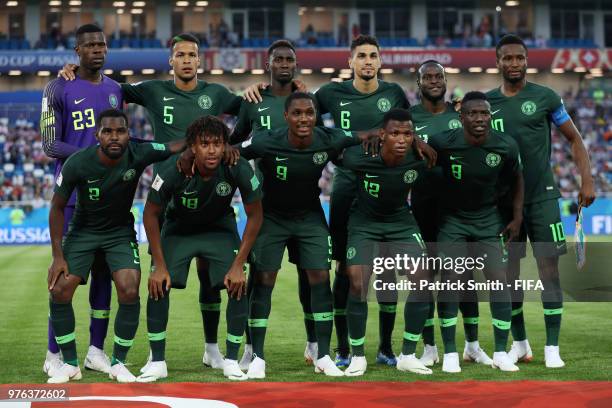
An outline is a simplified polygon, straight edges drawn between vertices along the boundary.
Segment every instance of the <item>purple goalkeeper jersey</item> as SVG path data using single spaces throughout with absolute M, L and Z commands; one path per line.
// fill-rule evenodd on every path
M 97 143 L 95 136 L 97 116 L 106 109 L 122 109 L 123 101 L 121 88 L 118 83 L 102 74 L 102 82 L 96 84 L 78 77 L 73 81 L 67 81 L 61 78 L 55 79 L 48 83 L 43 94 L 41 119 L 40 124 L 44 151 L 50 157 L 58 159 L 56 163 L 55 176 L 59 175 L 63 164 L 70 155 L 79 150 L 93 145 Z M 76 197 L 73 193 L 67 205 L 74 205 Z

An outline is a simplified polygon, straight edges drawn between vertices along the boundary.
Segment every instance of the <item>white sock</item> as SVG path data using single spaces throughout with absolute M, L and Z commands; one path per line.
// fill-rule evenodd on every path
M 252 345 L 250 344 L 245 344 L 244 351 L 244 353 L 252 353 Z
M 219 353 L 220 354 L 218 343 L 206 343 L 205 347 L 207 352 Z
M 493 359 L 500 358 L 500 359 L 507 355 L 507 353 L 505 352 L 494 352 L 493 355 Z
M 477 341 L 469 342 L 466 341 L 466 346 L 469 350 L 476 351 L 480 348 L 478 339 Z

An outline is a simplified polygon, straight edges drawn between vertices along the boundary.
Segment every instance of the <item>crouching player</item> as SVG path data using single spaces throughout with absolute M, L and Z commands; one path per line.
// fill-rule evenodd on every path
M 143 219 L 150 245 L 155 268 L 149 279 L 149 296 L 147 304 L 147 322 L 151 353 L 151 360 L 143 367 L 138 382 L 150 382 L 167 377 L 167 366 L 165 360 L 166 329 L 168 320 L 170 288 L 185 289 L 191 261 L 195 258 L 205 259 L 209 265 L 210 287 L 217 289 L 225 287 L 228 293 L 228 302 L 226 312 L 227 325 L 226 356 L 223 367 L 224 375 L 232 380 L 244 380 L 248 377 L 238 367 L 237 356 L 241 344 L 248 313 L 244 266 L 262 223 L 262 212 L 260 180 L 246 160 L 240 157 L 237 165 L 231 167 L 222 163 L 225 147 L 229 137 L 229 130 L 221 120 L 213 116 L 206 116 L 196 120 L 187 128 L 187 144 L 194 154 L 194 178 L 188 178 L 179 172 L 175 166 L 168 166 L 155 176 L 145 207 Z M 239 188 L 247 217 L 247 221 L 242 241 L 238 234 L 234 211 L 231 203 L 235 190 Z M 163 206 L 167 206 L 165 221 L 160 231 L 159 216 Z
M 499 282 L 502 289 L 490 290 L 490 301 L 495 347 L 492 365 L 504 371 L 517 371 L 518 367 L 510 360 L 505 350 L 511 323 L 511 310 L 510 295 L 506 282 L 507 256 L 504 241 L 510 241 L 518 235 L 522 221 L 523 195 L 523 179 L 518 147 L 514 140 L 490 129 L 491 116 L 490 105 L 482 92 L 468 92 L 462 100 L 460 117 L 463 127 L 436 134 L 429 139 L 429 143 L 438 153 L 438 162 L 442 170 L 443 177 L 441 197 L 442 214 L 438 238 L 441 257 L 450 257 L 457 260 L 468 255 L 467 242 L 474 242 L 474 256 L 483 258 L 485 278 L 490 281 Z M 445 351 L 442 371 L 453 373 L 461 372 L 455 341 L 458 303 L 458 292 L 450 290 L 440 290 L 439 309 L 440 324 Z M 500 194 L 508 190 L 512 191 L 513 220 L 504 226 L 497 204 Z M 463 271 L 442 269 L 442 282 L 458 282 Z
M 351 147 L 344 152 L 341 165 L 355 172 L 358 184 L 357 198 L 351 209 L 348 227 L 347 263 L 350 286 L 347 308 L 347 320 L 353 357 L 344 374 L 348 376 L 360 376 L 365 373 L 367 366 L 364 349 L 368 308 L 366 298 L 373 264 L 374 246 L 387 245 L 386 249 L 376 253 L 403 254 L 413 257 L 420 257 L 427 251 L 418 226 L 407 201 L 408 195 L 417 178 L 424 175 L 425 163 L 416 156 L 411 147 L 414 141 L 414 133 L 409 110 L 394 109 L 384 114 L 383 127 L 380 131 L 380 156 L 367 156 L 361 146 Z M 416 345 L 421 335 L 428 313 L 432 294 L 428 291 L 413 290 L 404 308 L 404 330 L 402 352 L 398 358 L 396 367 L 402 371 L 409 371 L 419 374 L 429 374 L 433 373 L 415 355 Z M 411 280 L 427 279 L 428 271 L 412 271 Z
M 103 255 L 108 263 L 117 292 L 119 307 L 115 320 L 114 346 L 109 377 L 120 382 L 134 382 L 135 378 L 124 365 L 127 354 L 132 344 L 138 326 L 140 306 L 139 294 L 140 272 L 140 261 L 133 216 L 130 211 L 140 176 L 148 165 L 164 160 L 185 148 L 184 139 L 167 144 L 129 142 L 128 121 L 124 112 L 111 109 L 102 112 L 97 121 L 99 127 L 96 136 L 99 144 L 74 153 L 66 162 L 57 180 L 49 217 L 53 261 L 48 272 L 48 281 L 50 293 L 50 316 L 55 335 L 64 359 L 64 364 L 50 371 L 48 383 L 64 383 L 70 380 L 78 380 L 82 377 L 78 362 L 75 338 L 75 320 L 72 299 L 78 285 L 86 282 L 95 256 L 99 253 Z M 76 188 L 77 200 L 75 214 L 63 243 L 64 209 L 71 194 Z

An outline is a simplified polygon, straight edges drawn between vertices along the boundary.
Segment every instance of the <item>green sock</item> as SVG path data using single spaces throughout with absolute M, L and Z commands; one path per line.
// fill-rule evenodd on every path
M 438 304 L 439 309 L 438 313 L 445 353 L 450 353 L 457 352 L 455 338 L 457 320 L 458 302 L 443 302 Z
M 205 343 L 217 343 L 217 337 L 220 318 L 220 312 L 221 300 L 220 291 L 206 288 L 201 284 L 200 286 L 199 299 L 202 318 L 205 338 Z
M 298 287 L 300 303 L 301 303 L 304 314 L 304 324 L 308 343 L 309 342 L 317 342 L 317 337 L 315 329 L 315 324 L 311 304 L 311 291 L 307 276 L 303 269 L 298 269 Z
M 494 334 L 495 352 L 501 352 L 506 351 L 508 338 L 511 326 L 511 302 L 491 302 L 490 305 L 492 320 Z
M 387 353 L 392 352 L 391 347 L 391 340 L 395 322 L 397 305 L 397 302 L 379 302 L 379 350 L 384 351 Z
M 512 319 L 511 328 L 512 336 L 515 341 L 522 341 L 527 339 L 523 310 L 523 302 L 512 302 Z
M 312 313 L 314 320 L 314 325 L 316 332 L 316 337 L 318 344 L 318 359 L 330 354 L 330 344 L 333 327 L 333 318 L 332 295 L 329 281 L 324 282 L 312 285 L 310 288 Z
M 254 354 L 263 359 L 264 359 L 264 345 L 266 332 L 271 306 L 271 296 L 273 288 L 259 284 L 254 284 L 250 305 L 248 324 L 251 334 L 252 345 Z
M 248 299 L 242 296 L 239 302 L 236 298 L 229 297 L 226 312 L 227 331 L 226 346 L 226 358 L 233 360 L 237 360 L 238 352 L 243 339 L 243 333 L 248 314 Z
M 546 331 L 546 346 L 558 346 L 559 342 L 559 336 L 561 324 L 563 308 L 563 302 L 543 302 L 544 312 L 544 316 Z
M 409 300 L 405 302 L 404 313 L 404 331 L 402 349 L 402 354 L 407 355 L 415 353 L 417 343 L 419 339 L 430 310 L 430 302 L 414 302 Z
M 147 325 L 148 337 L 152 355 L 152 361 L 165 361 L 166 331 L 169 312 L 169 291 L 164 291 L 164 297 L 155 300 L 149 296 L 147 300 Z
M 466 341 L 473 342 L 478 340 L 479 309 L 479 306 L 477 302 L 459 302 L 459 308 L 462 314 L 465 336 Z
M 434 327 L 434 323 L 435 303 L 430 301 L 429 308 L 427 318 L 424 325 L 422 335 L 424 344 L 432 346 L 436 345 L 435 344 Z
M 255 267 L 253 264 L 250 264 L 249 268 L 249 274 L 247 280 L 247 289 L 246 293 L 247 305 L 247 319 L 245 323 L 244 329 L 246 341 L 245 339 L 245 345 L 251 345 L 252 343 L 251 338 L 251 334 L 250 329 L 248 325 L 248 318 L 249 314 L 248 310 L 250 306 L 250 301 L 253 289 L 253 285 L 252 278 Z
M 349 334 L 349 341 L 351 346 L 352 352 L 354 356 L 365 356 L 364 347 L 368 309 L 367 302 L 361 300 L 360 296 L 356 296 L 349 293 L 347 305 L 347 319 Z
M 333 296 L 334 325 L 336 330 L 337 344 L 339 351 L 348 354 L 349 350 L 349 344 L 347 318 L 347 302 L 350 283 L 348 276 L 345 274 L 341 274 L 336 271 L 332 288 Z
M 75 336 L 75 322 L 74 311 L 71 303 L 57 303 L 49 300 L 51 322 L 55 336 L 56 341 L 62 353 L 63 361 L 68 364 L 75 366 L 78 366 Z
M 138 326 L 139 320 L 140 304 L 139 299 L 134 303 L 129 304 L 123 303 L 119 303 L 118 311 L 115 320 L 114 328 L 115 332 L 112 364 L 119 362 L 125 363 L 128 351 L 133 344 L 133 342 Z

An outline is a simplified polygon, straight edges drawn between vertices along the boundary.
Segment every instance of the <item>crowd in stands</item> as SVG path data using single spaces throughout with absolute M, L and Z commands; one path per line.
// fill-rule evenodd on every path
M 5 111 L 0 110 L 0 202 L 15 201 L 28 201 L 33 208 L 43 206 L 51 198 L 53 190 L 55 162 L 44 154 L 38 126 L 38 118 L 15 115 L 7 115 Z M 596 189 L 600 193 L 610 194 L 612 190 L 612 124 L 606 119 L 612 117 L 612 94 L 600 90 L 592 91 L 583 90 L 577 93 L 565 92 L 563 97 L 569 111 L 581 133 L 590 156 Z M 555 128 L 552 137 L 552 156 L 553 170 L 564 198 L 575 198 L 578 192 L 579 176 L 577 169 L 572 162 L 569 145 Z M 130 106 L 129 111 L 131 134 L 144 139 L 153 139 L 152 129 L 142 107 Z M 328 197 L 332 187 L 333 165 L 329 164 L 320 181 L 323 197 Z M 145 198 L 152 179 L 152 171 L 150 167 L 142 176 L 136 198 L 141 199 Z M 407 95 L 411 103 L 418 103 L 417 96 L 414 91 L 408 91 Z M 226 122 L 231 128 L 234 124 L 233 119 L 228 117 Z M 451 93 L 459 93 L 456 89 Z

